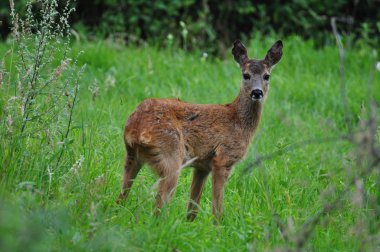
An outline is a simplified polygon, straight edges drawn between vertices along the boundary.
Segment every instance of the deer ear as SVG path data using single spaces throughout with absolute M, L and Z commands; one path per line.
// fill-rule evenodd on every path
M 265 60 L 269 67 L 272 67 L 279 62 L 282 56 L 282 52 L 283 44 L 281 40 L 278 40 L 268 51 L 266 57 L 265 55 Z
M 233 45 L 232 52 L 233 55 L 236 62 L 241 66 L 248 60 L 248 57 L 247 50 L 243 44 L 238 40 L 236 40 Z

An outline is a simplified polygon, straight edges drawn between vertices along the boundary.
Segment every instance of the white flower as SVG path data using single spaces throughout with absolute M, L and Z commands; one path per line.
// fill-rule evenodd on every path
M 80 155 L 80 157 L 72 166 L 69 170 L 69 172 L 75 172 L 73 173 L 78 174 L 78 170 L 81 168 L 84 161 L 84 156 L 82 155 Z

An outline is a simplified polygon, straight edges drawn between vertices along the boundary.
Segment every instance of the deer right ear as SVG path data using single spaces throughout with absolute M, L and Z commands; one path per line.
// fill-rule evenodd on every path
M 243 44 L 238 40 L 236 40 L 233 45 L 232 52 L 233 55 L 236 62 L 241 66 L 248 60 L 248 57 L 247 50 Z

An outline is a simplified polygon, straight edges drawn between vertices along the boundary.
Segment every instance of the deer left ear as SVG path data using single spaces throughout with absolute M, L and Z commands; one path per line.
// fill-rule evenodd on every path
M 282 56 L 282 52 L 283 44 L 281 40 L 278 40 L 268 51 L 266 57 L 265 55 L 265 60 L 269 67 L 272 67 L 279 62 Z

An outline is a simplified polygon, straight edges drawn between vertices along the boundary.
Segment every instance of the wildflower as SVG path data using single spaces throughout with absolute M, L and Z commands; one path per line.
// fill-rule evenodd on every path
M 71 59 L 68 58 L 68 59 L 63 60 L 60 65 L 55 71 L 55 78 L 58 78 L 67 67 L 71 60 Z
M 8 133 L 12 133 L 12 130 L 13 120 L 10 114 L 9 114 L 7 118 L 7 125 Z
M 113 75 L 109 74 L 108 74 L 105 81 L 105 90 L 108 91 L 108 89 L 114 87 L 116 82 L 116 81 Z
M 73 173 L 78 174 L 79 169 L 82 167 L 84 161 L 84 157 L 82 154 L 79 159 L 75 162 L 69 170 L 69 172 L 75 172 Z

